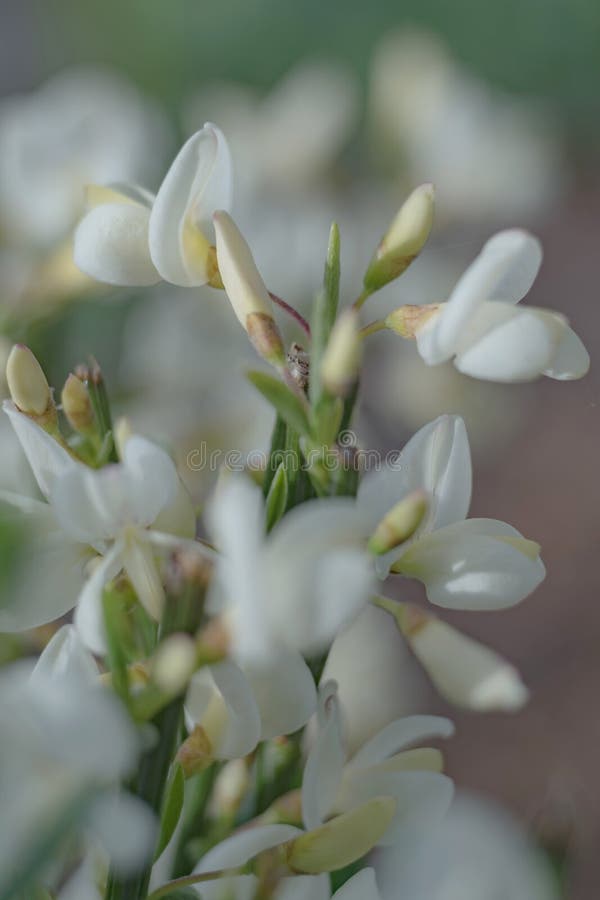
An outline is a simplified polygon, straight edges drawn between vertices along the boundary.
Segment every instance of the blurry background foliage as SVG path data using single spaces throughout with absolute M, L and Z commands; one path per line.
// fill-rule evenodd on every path
M 14 30 L 5 26 L 1 64 L 6 78 L 26 65 L 25 82 L 14 87 L 27 87 L 66 64 L 76 62 L 111 63 L 128 72 L 140 84 L 175 108 L 191 85 L 205 78 L 230 77 L 265 87 L 274 83 L 296 61 L 308 53 L 335 57 L 348 63 L 365 78 L 373 49 L 383 34 L 401 24 L 424 27 L 443 34 L 456 57 L 489 81 L 508 90 L 551 98 L 561 106 L 580 147 L 590 138 L 596 149 L 600 140 L 600 117 L 589 113 L 599 107 L 598 84 L 600 77 L 600 4 L 595 0 L 388 0 L 366 3 L 362 0 L 219 0 L 2 0 L 9 15 L 21 29 L 24 46 L 14 41 Z

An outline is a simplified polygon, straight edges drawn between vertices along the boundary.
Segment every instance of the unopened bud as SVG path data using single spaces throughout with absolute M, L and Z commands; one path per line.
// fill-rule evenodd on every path
M 189 778 L 196 774 L 203 771 L 213 762 L 212 747 L 211 742 L 202 726 L 196 725 L 187 738 L 180 747 L 176 756 L 176 760 L 182 767 L 185 777 Z
M 245 759 L 235 759 L 227 762 L 217 777 L 210 800 L 210 812 L 214 817 L 229 816 L 236 814 L 245 796 L 250 784 L 248 765 Z
M 385 320 L 385 327 L 404 338 L 411 339 L 415 338 L 419 330 L 425 326 L 428 321 L 440 311 L 442 304 L 430 304 L 426 305 L 406 305 L 394 311 L 387 316 Z
M 528 699 L 529 693 L 516 668 L 494 651 L 420 608 L 411 604 L 382 600 L 380 605 L 393 615 L 413 652 L 422 665 L 435 687 L 444 698 L 457 706 L 480 712 L 503 711 L 516 711 L 522 708 Z
M 379 523 L 369 541 L 368 546 L 369 551 L 376 555 L 385 554 L 410 538 L 418 528 L 422 522 L 427 510 L 427 496 L 425 492 L 418 490 L 413 492 L 393 507 L 383 518 Z
M 358 377 L 362 355 L 362 341 L 360 335 L 360 326 L 358 313 L 354 310 L 348 309 L 336 321 L 331 333 L 321 364 L 321 376 L 323 384 L 328 392 L 334 396 L 344 397 L 349 394 Z
M 95 419 L 93 409 L 87 388 L 83 382 L 74 374 L 70 374 L 66 381 L 61 394 L 61 399 L 63 411 L 69 423 L 75 431 L 84 435 L 93 432 L 95 428 Z
M 272 305 L 268 291 L 259 273 L 248 245 L 231 217 L 225 211 L 217 211 L 213 217 L 216 239 L 216 248 L 218 267 L 222 282 L 237 317 L 261 356 L 276 366 L 285 366 L 285 352 L 282 339 L 273 316 Z
M 340 869 L 360 859 L 374 847 L 388 829 L 396 812 L 397 804 L 395 799 L 389 796 L 375 798 L 347 812 L 332 819 L 323 825 L 298 837 L 289 844 L 288 864 L 295 872 L 315 875 Z
M 151 671 L 153 680 L 159 688 L 169 694 L 176 696 L 184 690 L 196 668 L 197 657 L 195 641 L 189 636 L 183 633 L 176 633 L 167 637 L 158 647 L 152 661 Z
M 51 390 L 40 364 L 29 348 L 22 344 L 15 344 L 8 357 L 6 365 L 6 378 L 9 391 L 13 401 L 21 411 L 33 417 L 37 418 L 45 416 L 54 410 Z
M 434 187 L 430 184 L 423 184 L 415 189 L 402 206 L 385 234 L 370 263 L 364 278 L 364 285 L 371 292 L 379 289 L 402 274 L 420 252 L 428 238 L 433 224 L 434 202 Z

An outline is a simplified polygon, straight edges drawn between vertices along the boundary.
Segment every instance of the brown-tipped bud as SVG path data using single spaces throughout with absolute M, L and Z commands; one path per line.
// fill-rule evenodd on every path
M 253 345 L 260 356 L 275 367 L 280 369 L 284 367 L 286 362 L 286 355 L 282 337 L 272 315 L 260 312 L 253 312 L 248 315 L 245 324 L 246 330 Z
M 410 494 L 391 509 L 378 524 L 368 543 L 368 548 L 374 555 L 380 555 L 388 552 L 401 544 L 413 535 L 422 522 L 427 510 L 427 496 L 425 492 L 418 490 Z
M 364 285 L 371 292 L 377 290 L 401 275 L 421 251 L 429 236 L 433 224 L 434 202 L 434 189 L 432 184 L 425 184 L 416 188 L 402 206 L 388 229 L 374 255 L 364 276 Z
M 385 326 L 402 337 L 410 339 L 415 338 L 418 332 L 433 316 L 437 315 L 443 304 L 429 304 L 427 305 L 406 305 L 394 311 L 387 316 L 385 320 Z
M 95 419 L 93 409 L 87 388 L 83 382 L 74 374 L 70 374 L 66 381 L 61 394 L 61 399 L 63 411 L 69 423 L 76 432 L 83 434 L 89 434 L 95 430 Z
M 334 396 L 345 397 L 349 394 L 359 375 L 362 353 L 359 316 L 356 310 L 348 309 L 336 321 L 331 333 L 321 364 L 321 378 L 326 390 Z
M 43 371 L 37 359 L 28 347 L 22 344 L 15 344 L 9 354 L 6 366 L 6 379 L 9 391 L 13 401 L 20 410 L 35 418 L 47 416 L 54 408 L 51 390 Z
M 300 836 L 288 844 L 288 864 L 294 872 L 316 875 L 341 869 L 361 858 L 372 849 L 383 836 L 388 829 L 396 812 L 397 801 L 389 796 L 375 798 L 347 812 L 332 819 L 322 826 Z
M 189 778 L 196 774 L 205 770 L 213 761 L 213 754 L 211 742 L 203 728 L 199 725 L 196 725 L 190 734 L 180 747 L 176 756 L 176 761 L 181 764 L 185 777 Z

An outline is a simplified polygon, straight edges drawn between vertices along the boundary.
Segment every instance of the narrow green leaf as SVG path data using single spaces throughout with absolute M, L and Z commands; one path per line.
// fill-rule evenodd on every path
M 285 468 L 285 463 L 281 462 L 278 466 L 266 499 L 266 529 L 268 533 L 283 515 L 286 509 L 288 498 L 288 481 Z
M 130 701 L 127 665 L 127 658 L 125 648 L 127 646 L 128 630 L 123 608 L 123 599 L 119 592 L 106 588 L 102 597 L 107 648 L 108 663 L 112 676 L 112 684 L 114 689 L 128 707 Z
M 320 363 L 328 341 L 330 333 L 336 318 L 339 299 L 340 265 L 340 238 L 338 225 L 334 222 L 331 227 L 324 275 L 323 288 L 317 295 L 314 302 L 311 319 L 311 364 L 309 390 L 313 407 L 320 397 L 322 390 L 319 377 Z
M 300 398 L 288 387 L 282 382 L 269 374 L 259 371 L 252 371 L 247 374 L 248 379 L 271 404 L 290 427 L 302 435 L 309 436 L 310 432 L 310 426 L 307 412 Z
M 277 414 L 272 433 L 269 454 L 269 461 L 264 475 L 263 488 L 263 493 L 265 497 L 268 495 L 273 479 L 277 470 L 277 465 L 272 464 L 276 454 L 280 453 L 284 450 L 286 441 L 286 426 L 285 422 L 279 414 Z
M 155 854 L 155 860 L 159 858 L 169 842 L 173 834 L 179 820 L 183 806 L 184 796 L 185 780 L 182 767 L 179 763 L 175 763 L 171 774 L 166 785 L 161 813 L 159 837 Z

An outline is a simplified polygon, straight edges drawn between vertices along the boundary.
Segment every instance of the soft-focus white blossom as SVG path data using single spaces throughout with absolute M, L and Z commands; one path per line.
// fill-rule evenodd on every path
M 583 344 L 562 315 L 553 311 L 517 305 L 531 288 L 541 264 L 542 250 L 536 238 L 526 232 L 514 229 L 498 233 L 487 242 L 480 254 L 461 277 L 446 303 L 438 305 L 417 329 L 415 334 L 420 355 L 428 365 L 436 365 L 454 357 L 454 364 L 462 372 L 473 377 L 502 382 L 527 381 L 543 374 L 561 381 L 582 377 L 589 369 L 589 356 Z
M 172 163 L 155 196 L 140 188 L 116 186 L 90 194 L 92 207 L 83 218 L 75 232 L 74 259 L 80 269 L 97 280 L 118 285 L 150 285 L 162 280 L 184 287 L 193 287 L 210 283 L 215 274 L 214 257 L 212 251 L 212 216 L 215 210 L 230 208 L 233 181 L 228 147 L 223 134 L 216 126 L 208 123 L 185 143 Z
M 232 637 L 232 654 L 240 663 L 263 662 L 284 649 L 310 653 L 324 649 L 342 626 L 366 604 L 372 584 L 372 566 L 365 551 L 361 519 L 351 498 L 335 498 L 309 501 L 289 512 L 268 537 L 264 537 L 264 507 L 260 489 L 247 478 L 233 475 L 217 489 L 209 514 L 209 523 L 220 554 L 214 586 L 209 599 L 211 612 L 225 614 Z
M 471 496 L 471 464 L 468 440 L 463 420 L 456 416 L 443 416 L 421 429 L 409 442 L 396 462 L 386 462 L 382 467 L 367 474 L 360 483 L 357 500 L 360 510 L 370 520 L 372 530 L 391 507 L 415 490 L 424 490 L 428 498 L 428 512 L 411 540 L 377 559 L 380 575 L 385 576 L 390 570 L 421 580 L 425 585 L 429 600 L 438 605 L 458 609 L 497 609 L 517 604 L 540 583 L 546 573 L 539 556 L 539 546 L 505 523 L 490 519 L 467 519 Z
M 406 896 L 412 900 L 497 900 L 558 900 L 556 881 L 548 861 L 519 824 L 492 802 L 465 792 L 457 795 L 448 815 L 424 840 L 397 846 L 381 854 L 376 863 L 377 875 L 383 900 L 403 900 Z
M 47 245 L 55 243 L 65 236 L 83 210 L 85 185 L 93 182 L 152 181 L 160 168 L 169 140 L 167 125 L 158 109 L 123 77 L 107 70 L 83 69 L 66 69 L 30 94 L 9 96 L 0 105 L 0 218 L 6 231 L 26 243 Z
M 437 185 L 441 216 L 449 215 L 462 221 L 500 219 L 510 216 L 526 217 L 542 213 L 557 199 L 565 180 L 560 131 L 552 112 L 534 99 L 510 96 L 486 84 L 454 60 L 439 37 L 425 32 L 408 30 L 387 35 L 377 49 L 372 68 L 370 92 L 370 112 L 373 148 L 397 169 L 400 161 L 408 185 L 429 179 Z
M 379 843 L 384 846 L 399 843 L 408 835 L 426 833 L 437 825 L 449 807 L 453 792 L 452 781 L 440 773 L 441 757 L 440 752 L 429 748 L 407 749 L 424 740 L 450 736 L 453 732 L 452 723 L 446 719 L 430 716 L 414 716 L 392 721 L 353 754 L 348 754 L 344 740 L 335 682 L 328 682 L 319 689 L 318 732 L 307 759 L 302 786 L 302 814 L 307 829 L 316 828 L 332 815 L 346 812 L 375 797 L 390 796 L 397 800 L 396 814 L 389 828 Z
M 75 554 L 85 548 L 91 548 L 101 555 L 79 593 L 58 597 L 51 594 L 32 601 L 39 604 L 39 620 L 12 623 L 12 628 L 30 627 L 55 618 L 77 604 L 75 622 L 87 645 L 98 654 L 104 652 L 104 629 L 102 607 L 102 591 L 107 582 L 124 568 L 145 609 L 155 620 L 161 617 L 164 593 L 155 559 L 156 550 L 174 548 L 193 539 L 193 530 L 184 536 L 169 534 L 150 528 L 175 505 L 179 508 L 181 487 L 174 464 L 164 451 L 142 437 L 134 436 L 127 441 L 123 453 L 123 461 L 98 470 L 91 469 L 71 456 L 69 452 L 27 416 L 17 410 L 13 403 L 6 401 L 3 407 L 13 424 L 41 491 L 48 503 L 3 493 L 2 499 L 31 515 L 35 524 L 45 523 L 53 543 L 63 544 Z M 32 618 L 36 615 L 36 608 L 31 608 Z

